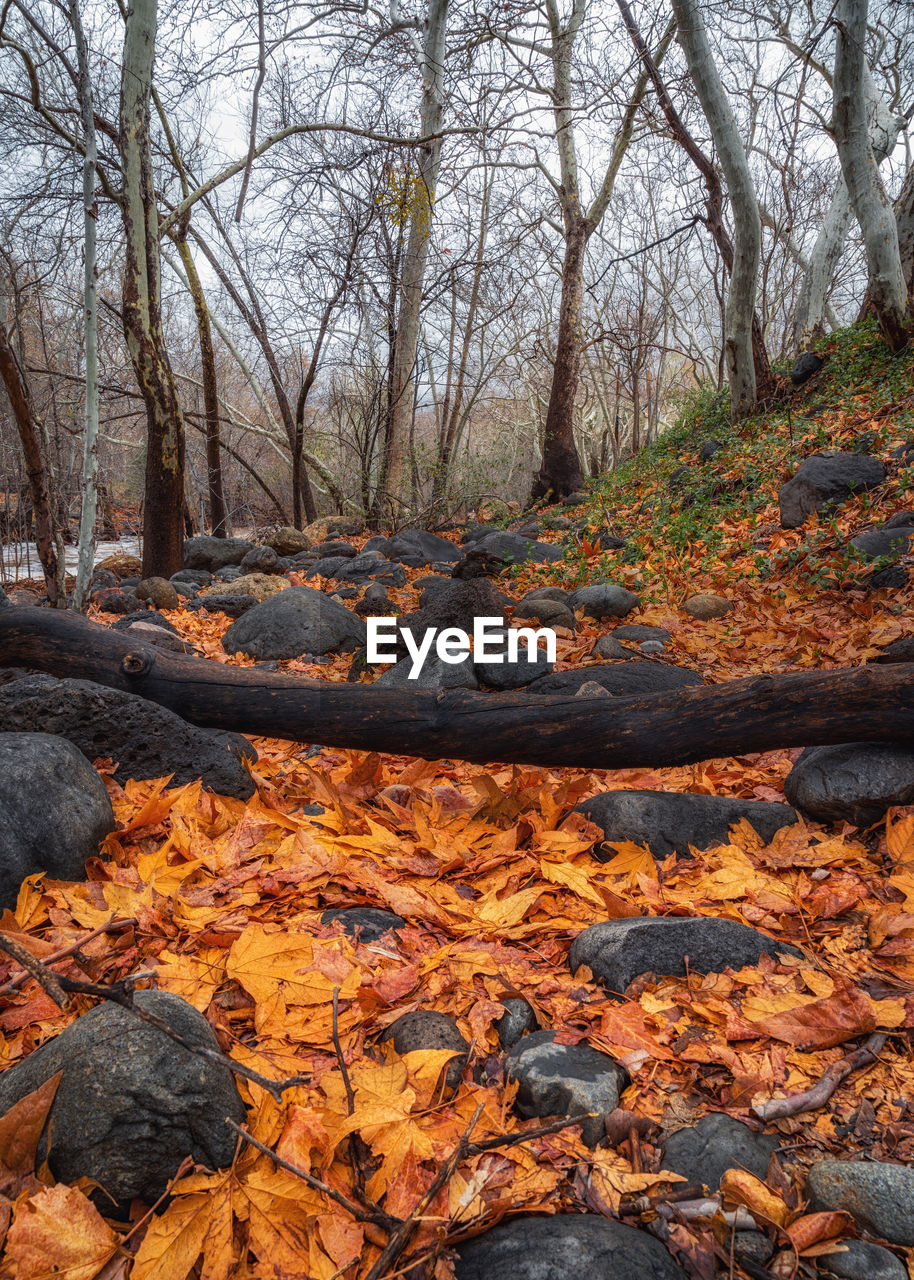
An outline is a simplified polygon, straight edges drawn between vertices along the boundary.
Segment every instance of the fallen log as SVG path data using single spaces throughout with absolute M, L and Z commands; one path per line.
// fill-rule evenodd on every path
M 194 724 L 324 745 L 438 758 L 596 768 L 676 765 L 779 748 L 869 740 L 898 743 L 914 741 L 914 663 L 764 676 L 643 696 L 581 698 L 523 693 L 488 693 L 453 689 L 405 691 L 268 673 L 165 652 L 66 612 L 31 607 L 0 610 L 0 666 L 27 667 L 61 677 L 86 679 L 130 692 L 164 705 Z

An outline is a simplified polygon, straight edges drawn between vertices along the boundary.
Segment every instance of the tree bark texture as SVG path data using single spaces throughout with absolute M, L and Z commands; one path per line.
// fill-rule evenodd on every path
M 893 350 L 901 350 L 909 339 L 906 331 L 907 291 L 901 263 L 895 215 L 880 177 L 871 141 L 865 97 L 865 50 L 868 0 L 837 0 L 835 13 L 837 30 L 833 86 L 834 97 L 833 128 L 843 176 L 863 238 L 868 270 L 868 292 L 884 336 Z
M 159 227 L 152 170 L 150 138 L 150 101 L 157 26 L 157 0 L 133 0 L 127 12 L 121 88 L 119 146 L 124 182 L 121 205 L 125 239 L 125 265 L 123 291 L 123 314 L 126 342 L 147 413 L 147 447 L 145 477 L 143 575 L 170 577 L 183 563 L 184 429 L 175 383 L 162 330 Z
M 755 407 L 757 396 L 752 329 L 761 251 L 761 222 L 754 186 L 737 124 L 718 73 L 698 6 L 694 0 L 672 0 L 681 45 L 726 178 L 734 225 L 733 261 L 726 307 L 725 357 L 731 394 L 731 419 L 735 422 L 747 416 Z
M 102 627 L 72 613 L 16 608 L 0 611 L 0 666 L 24 666 L 64 677 L 87 679 L 147 698 L 200 725 L 325 745 L 481 762 L 497 761 L 585 768 L 660 767 L 781 748 L 856 741 L 908 743 L 914 740 L 914 664 L 873 665 L 841 670 L 764 676 L 646 696 L 585 698 L 520 692 L 495 694 L 447 689 L 414 692 L 300 679 L 170 654 Z

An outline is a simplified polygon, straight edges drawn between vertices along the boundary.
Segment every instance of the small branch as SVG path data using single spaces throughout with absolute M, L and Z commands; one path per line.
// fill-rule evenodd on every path
M 138 921 L 134 918 L 122 918 L 110 922 L 94 930 L 78 941 L 45 957 L 42 963 L 46 966 L 66 958 L 79 952 L 82 947 L 99 936 L 135 926 Z M 29 977 L 37 976 L 25 969 L 0 987 L 0 997 L 10 995 L 25 983 Z
M 396 1231 L 403 1225 L 400 1219 L 395 1218 L 378 1209 L 374 1211 L 360 1207 L 344 1195 L 299 1167 L 281 1157 L 271 1148 L 254 1137 L 245 1129 L 227 1116 L 224 1122 L 245 1141 L 266 1155 L 279 1167 L 301 1179 L 314 1189 L 326 1195 L 357 1220 L 377 1225 L 388 1231 Z
M 751 1109 L 762 1121 L 768 1121 L 787 1117 L 821 1108 L 832 1096 L 836 1089 L 852 1072 L 877 1060 L 878 1055 L 886 1041 L 886 1034 L 877 1033 L 870 1036 L 863 1046 L 849 1054 L 827 1069 L 818 1083 L 810 1089 L 784 1098 L 772 1100 Z

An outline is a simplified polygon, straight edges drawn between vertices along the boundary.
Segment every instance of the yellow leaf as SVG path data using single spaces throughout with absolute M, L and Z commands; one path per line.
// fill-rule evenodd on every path
M 762 1180 L 745 1170 L 733 1168 L 726 1171 L 721 1180 L 721 1192 L 727 1200 L 745 1206 L 761 1223 L 773 1223 L 778 1226 L 784 1226 L 789 1215 L 788 1207 L 781 1198 L 773 1194 Z
M 81 1191 L 58 1183 L 17 1204 L 6 1241 L 4 1274 L 12 1280 L 59 1280 L 62 1275 L 68 1280 L 92 1280 L 115 1251 L 118 1239 L 98 1211 Z
M 573 863 L 554 862 L 543 859 L 540 863 L 540 870 L 546 880 L 568 887 L 579 896 L 601 908 L 604 908 L 604 900 L 597 890 L 592 886 L 586 869 Z
M 541 886 L 523 890 L 500 901 L 495 895 L 495 891 L 491 891 L 482 898 L 477 905 L 477 921 L 498 928 L 509 928 L 518 924 L 537 900 L 542 896 L 543 890 Z
M 153 1217 L 137 1253 L 131 1275 L 133 1280 L 186 1280 L 201 1251 L 210 1223 L 213 1206 L 213 1192 L 204 1192 L 200 1194 L 175 1197 L 163 1213 Z
M 649 850 L 630 841 L 619 842 L 607 842 L 608 847 L 616 851 L 616 856 L 604 865 L 603 872 L 609 875 L 628 875 L 634 884 L 637 874 L 645 875 L 653 880 L 657 880 L 657 868 L 655 860 Z

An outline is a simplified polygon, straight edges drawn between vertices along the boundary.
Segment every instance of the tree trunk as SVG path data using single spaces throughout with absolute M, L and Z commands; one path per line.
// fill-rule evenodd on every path
M 217 377 L 210 316 L 202 286 L 186 237 L 186 231 L 181 229 L 175 238 L 193 301 L 197 326 L 202 375 L 207 469 L 207 501 L 211 535 L 222 538 L 226 536 L 226 518 L 221 453 L 220 415 Z
M 384 501 L 394 516 L 399 515 L 407 469 L 407 457 L 415 400 L 415 377 L 423 287 L 430 244 L 435 194 L 440 164 L 441 142 L 434 141 L 419 147 L 415 179 L 407 193 L 410 207 L 409 228 L 400 281 L 400 297 L 390 393 L 391 405 Z M 444 70 L 449 0 L 429 0 L 422 53 L 422 72 L 423 88 L 419 127 L 421 136 L 433 135 L 441 129 L 444 106 Z
M 76 614 L 32 609 L 0 610 L 0 666 L 25 666 L 61 677 L 88 679 L 151 699 L 199 725 L 322 745 L 482 762 L 498 761 L 598 769 L 684 765 L 706 759 L 810 745 L 860 741 L 914 742 L 914 664 L 872 665 L 842 670 L 769 675 L 645 696 L 584 698 L 523 692 L 494 694 L 448 689 L 409 692 L 273 674 L 170 654 L 92 623 Z
M 824 333 L 828 296 L 837 266 L 843 253 L 853 213 L 845 178 L 840 174 L 832 199 L 810 257 L 797 305 L 793 337 L 796 354 L 806 350 Z M 881 164 L 894 150 L 898 136 L 906 121 L 904 116 L 894 116 L 880 98 L 868 66 L 864 64 L 864 92 L 869 118 L 870 139 L 876 164 Z M 869 309 L 868 296 L 863 309 Z
M 574 418 L 582 352 L 582 310 L 584 262 L 589 235 L 585 220 L 579 217 L 574 225 L 566 230 L 556 351 L 552 382 L 545 423 L 542 466 L 533 486 L 531 496 L 536 499 L 550 495 L 553 500 L 564 498 L 582 487 L 583 478 L 574 438 Z
M 894 206 L 902 272 L 907 290 L 909 313 L 914 300 L 914 164 L 908 171 Z
M 0 315 L 0 375 L 7 394 L 22 448 L 35 527 L 35 543 L 44 574 L 48 598 L 55 606 L 59 600 L 58 577 L 58 562 L 47 465 L 41 445 L 41 432 L 27 381 L 11 344 L 4 319 Z M 28 525 L 23 535 L 28 538 Z
M 85 407 L 81 505 L 79 532 L 78 564 L 73 595 L 74 608 L 82 613 L 87 606 L 88 588 L 94 566 L 97 495 L 99 413 L 97 303 L 96 234 L 98 207 L 95 193 L 97 148 L 88 50 L 77 0 L 70 0 L 69 11 L 76 44 L 80 106 L 85 142 L 83 169 L 84 238 Z
M 878 171 L 870 136 L 864 89 L 867 0 L 837 0 L 836 11 L 837 30 L 834 75 L 833 129 L 844 179 L 863 238 L 868 268 L 868 291 L 882 331 L 892 350 L 900 351 L 909 339 L 906 331 L 907 291 L 901 264 L 896 220 Z
M 730 198 L 734 228 L 733 261 L 726 310 L 725 354 L 731 397 L 731 421 L 737 422 L 751 413 L 758 399 L 753 346 L 753 326 L 757 281 L 761 251 L 761 222 L 753 183 L 738 127 L 718 73 L 696 0 L 672 0 L 681 45 L 725 174 Z
M 157 20 L 157 0 L 134 0 L 127 12 L 121 88 L 119 148 L 124 181 L 121 206 L 125 237 L 125 266 L 123 292 L 123 314 L 126 342 L 147 413 L 147 448 L 145 477 L 143 575 L 171 577 L 183 564 L 182 518 L 184 503 L 184 430 L 176 389 L 163 335 L 161 313 L 159 228 L 152 171 L 149 119 Z

